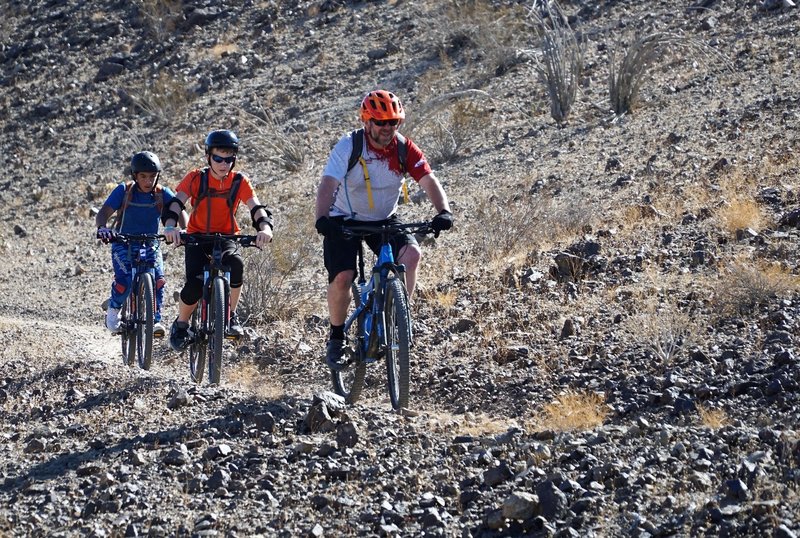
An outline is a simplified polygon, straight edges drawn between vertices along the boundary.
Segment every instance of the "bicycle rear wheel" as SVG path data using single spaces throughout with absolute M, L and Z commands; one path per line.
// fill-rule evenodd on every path
M 153 276 L 149 273 L 141 274 L 138 282 L 137 297 L 137 307 L 135 327 L 138 360 L 140 368 L 149 370 L 152 363 L 153 341 L 154 311 L 154 281 Z
M 133 366 L 136 355 L 136 333 L 133 329 L 133 321 L 136 310 L 135 300 L 136 301 L 135 295 L 131 293 L 123 304 L 120 310 L 120 333 L 123 362 L 126 366 Z
M 191 379 L 197 384 L 202 383 L 206 362 L 206 354 L 207 350 L 205 337 L 202 332 L 200 310 L 203 306 L 199 304 L 192 314 L 190 321 L 190 332 L 192 335 L 192 340 L 189 347 L 189 360 Z
M 221 277 L 217 277 L 213 279 L 212 288 L 212 299 L 210 304 L 209 319 L 213 323 L 209 337 L 208 345 L 209 353 L 208 359 L 209 363 L 209 383 L 215 384 L 219 384 L 221 375 L 222 361 L 222 355 L 226 320 L 225 297 L 225 280 Z
M 355 403 L 359 398 L 363 390 L 366 371 L 366 364 L 364 360 L 363 340 L 364 336 L 364 317 L 367 313 L 363 313 L 351 326 L 346 338 L 350 344 L 346 351 L 350 359 L 347 368 L 339 371 L 332 371 L 331 377 L 334 391 L 349 403 Z M 361 298 L 357 284 L 352 283 L 352 307 L 347 316 L 361 306 Z
M 385 315 L 387 343 L 385 353 L 388 377 L 388 386 L 392 407 L 396 409 L 407 408 L 409 399 L 410 368 L 409 363 L 410 323 L 410 315 L 405 287 L 399 278 L 388 279 L 385 291 Z

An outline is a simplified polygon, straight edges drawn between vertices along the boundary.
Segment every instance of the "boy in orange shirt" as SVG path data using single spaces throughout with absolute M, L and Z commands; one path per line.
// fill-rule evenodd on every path
M 182 230 L 177 227 L 178 217 L 186 201 L 190 199 L 192 207 L 186 232 L 190 234 L 197 233 L 239 234 L 240 230 L 235 217 L 236 211 L 242 201 L 249 208 L 253 224 L 257 232 L 256 245 L 260 249 L 272 240 L 272 216 L 268 209 L 260 203 L 247 176 L 233 171 L 239 147 L 239 139 L 231 130 L 214 130 L 208 134 L 205 140 L 205 151 L 208 168 L 191 170 L 177 186 L 175 199 L 164 209 L 162 217 L 166 241 L 180 246 Z M 179 313 L 170 330 L 170 346 L 177 351 L 185 350 L 189 342 L 189 319 L 202 295 L 203 271 L 213 246 L 209 244 L 198 245 L 186 244 L 185 258 L 186 281 L 180 293 Z M 231 317 L 227 336 L 240 337 L 243 332 L 236 310 L 241 292 L 244 268 L 243 260 L 234 241 L 228 241 L 224 247 L 223 263 L 230 267 L 230 301 Z

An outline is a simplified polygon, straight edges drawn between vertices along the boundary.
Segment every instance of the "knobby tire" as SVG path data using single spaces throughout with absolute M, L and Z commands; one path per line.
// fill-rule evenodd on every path
M 385 352 L 388 380 L 388 388 L 392 407 L 397 410 L 408 407 L 409 397 L 410 369 L 409 358 L 410 336 L 410 315 L 406 290 L 401 280 L 397 278 L 389 278 L 385 290 L 385 314 L 387 345 Z
M 225 298 L 225 280 L 221 277 L 217 277 L 213 279 L 212 288 L 212 295 L 210 307 L 209 318 L 213 323 L 213 325 L 208 343 L 209 354 L 208 358 L 209 362 L 209 383 L 214 384 L 220 384 L 222 361 L 222 354 L 226 319 Z
M 337 372 L 332 370 L 332 381 L 335 392 L 346 400 L 350 404 L 354 403 L 359 399 L 363 389 L 366 370 L 366 363 L 364 359 L 364 351 L 362 346 L 364 334 L 364 316 L 368 314 L 364 311 L 360 317 L 352 324 L 346 337 L 349 344 L 346 352 L 350 358 L 350 365 L 345 369 Z M 352 307 L 347 316 L 361 306 L 361 298 L 357 284 L 352 283 Z
M 189 354 L 190 372 L 192 380 L 198 385 L 202 382 L 206 365 L 206 355 L 207 351 L 206 342 L 202 335 L 201 318 L 200 310 L 203 306 L 199 305 L 192 314 L 190 324 L 190 329 L 193 339 L 189 347 Z
M 126 366 L 133 366 L 136 356 L 137 345 L 136 342 L 136 334 L 132 326 L 133 321 L 136 314 L 136 298 L 135 294 L 131 293 L 123 304 L 120 310 L 120 333 L 123 361 Z
M 140 275 L 137 293 L 137 307 L 135 331 L 137 346 L 137 355 L 140 368 L 148 371 L 152 365 L 153 343 L 154 310 L 155 308 L 154 295 L 154 279 L 152 274 L 148 273 L 144 273 Z

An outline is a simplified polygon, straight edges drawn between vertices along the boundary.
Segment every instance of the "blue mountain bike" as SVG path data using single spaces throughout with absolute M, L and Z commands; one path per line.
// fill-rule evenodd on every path
M 128 256 L 131 263 L 131 291 L 120 310 L 120 332 L 123 360 L 126 365 L 131 366 L 138 357 L 139 368 L 149 370 L 152 364 L 155 303 L 155 259 L 148 251 L 156 248 L 158 241 L 165 239 L 163 235 L 153 234 L 128 234 L 116 232 L 112 242 L 122 243 L 128 246 Z
M 332 371 L 332 381 L 335 392 L 345 398 L 348 403 L 354 403 L 360 398 L 363 389 L 367 365 L 383 359 L 387 365 L 388 390 L 393 409 L 407 408 L 409 400 L 410 368 L 410 347 L 412 340 L 411 316 L 405 282 L 405 266 L 395 262 L 390 243 L 392 237 L 399 234 L 423 234 L 434 233 L 428 221 L 419 223 L 345 226 L 341 229 L 345 236 L 362 238 L 378 233 L 381 237 L 381 246 L 369 279 L 365 278 L 363 240 L 359 246 L 357 279 L 352 285 L 352 304 L 344 326 L 347 342 L 345 367 L 338 371 Z

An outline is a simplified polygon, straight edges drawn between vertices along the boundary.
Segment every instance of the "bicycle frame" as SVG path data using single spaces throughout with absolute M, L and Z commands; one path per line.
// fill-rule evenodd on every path
M 147 252 L 150 242 L 163 239 L 163 236 L 152 234 L 137 235 L 133 234 L 117 234 L 117 241 L 126 243 L 128 250 L 128 256 L 131 263 L 131 283 L 129 293 L 126 301 L 133 305 L 137 302 L 130 300 L 138 290 L 139 282 L 143 273 L 150 273 L 153 277 L 155 284 L 155 261 L 148 261 Z M 124 319 L 124 330 L 129 333 L 137 330 L 138 319 L 135 311 L 128 311 L 128 319 Z M 134 248 L 134 244 L 138 244 L 138 248 Z
M 113 241 L 126 246 L 131 269 L 130 289 L 121 309 L 120 330 L 123 357 L 125 364 L 132 365 L 135 358 L 138 357 L 140 367 L 149 370 L 152 360 L 154 320 L 156 309 L 156 291 L 155 270 L 157 262 L 155 258 L 150 259 L 149 250 L 153 248 L 153 244 L 164 238 L 164 236 L 155 234 L 116 234 Z M 150 275 L 150 279 L 145 279 L 143 275 Z
M 222 245 L 221 241 L 214 241 L 210 263 L 204 266 L 203 277 L 203 293 L 199 307 L 200 309 L 201 329 L 205 336 L 210 334 L 212 329 L 209 325 L 209 319 L 208 314 L 211 297 L 213 280 L 218 276 L 222 277 L 224 281 L 224 305 L 225 310 L 224 315 L 224 330 L 227 330 L 230 322 L 230 267 L 222 263 Z
M 192 379 L 197 383 L 201 382 L 208 354 L 209 381 L 213 384 L 219 383 L 222 363 L 223 340 L 231 337 L 227 336 L 230 325 L 231 306 L 230 301 L 230 266 L 223 264 L 223 245 L 225 240 L 232 240 L 244 247 L 255 246 L 255 236 L 216 234 L 181 234 L 182 243 L 194 245 L 212 244 L 210 259 L 203 267 L 203 283 L 202 294 L 190 321 L 191 334 L 189 356 L 189 362 Z
M 409 349 L 412 340 L 411 317 L 405 285 L 406 270 L 403 264 L 397 263 L 392 252 L 391 238 L 399 234 L 422 233 L 433 233 L 429 222 L 405 224 L 397 223 L 371 226 L 363 222 L 352 227 L 342 226 L 342 233 L 347 237 L 359 237 L 357 256 L 357 278 L 352 284 L 352 311 L 345 321 L 345 334 L 353 345 L 347 349 L 347 363 L 341 368 L 330 370 L 334 390 L 349 403 L 357 401 L 362 391 L 367 365 L 382 359 L 386 362 L 389 397 L 393 408 L 398 409 L 408 406 L 410 375 Z M 380 235 L 380 246 L 377 250 L 376 260 L 367 279 L 365 275 L 363 239 L 373 235 Z
M 361 315 L 365 315 L 363 341 L 356 343 L 364 352 L 365 362 L 372 363 L 380 359 L 380 351 L 388 344 L 385 320 L 383 294 L 389 275 L 393 273 L 405 284 L 405 265 L 396 263 L 392 250 L 390 242 L 391 237 L 397 234 L 414 230 L 425 233 L 429 232 L 429 223 L 411 223 L 398 225 L 380 227 L 378 233 L 382 236 L 380 249 L 375 263 L 372 268 L 369 282 L 364 275 L 363 243 L 359 245 L 358 262 L 358 286 L 361 297 L 361 306 L 352 312 L 345 322 L 345 333 L 348 333 L 352 325 Z M 345 233 L 357 234 L 358 228 L 345 228 Z

